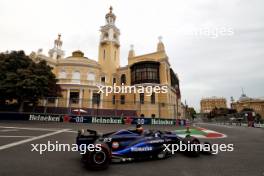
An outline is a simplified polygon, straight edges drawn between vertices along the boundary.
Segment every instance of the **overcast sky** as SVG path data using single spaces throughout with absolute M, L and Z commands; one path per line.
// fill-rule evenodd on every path
M 74 50 L 81 49 L 87 57 L 96 60 L 98 55 L 99 27 L 105 24 L 105 15 L 109 10 L 109 6 L 113 5 L 113 11 L 117 17 L 116 24 L 121 32 L 121 66 L 127 65 L 127 57 L 130 44 L 134 44 L 136 55 L 144 54 L 155 51 L 158 40 L 158 36 L 162 36 L 171 65 L 174 70 L 179 76 L 183 103 L 185 99 L 190 106 L 194 106 L 198 111 L 200 107 L 199 102 L 202 97 L 218 96 L 224 97 L 229 101 L 231 95 L 237 100 L 241 94 L 242 86 L 249 97 L 264 97 L 264 0 L 180 0 L 182 1 L 170 0 L 92 0 L 0 0 L 0 52 L 8 50 L 25 50 L 27 54 L 42 48 L 45 55 L 53 46 L 53 42 L 58 33 L 62 33 L 63 47 L 67 56 Z M 218 36 L 213 35 L 216 30 Z

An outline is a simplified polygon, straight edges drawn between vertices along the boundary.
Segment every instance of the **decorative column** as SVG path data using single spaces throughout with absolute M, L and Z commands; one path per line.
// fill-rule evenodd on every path
M 103 95 L 105 94 L 100 94 L 100 109 L 103 108 Z
M 55 100 L 55 107 L 58 107 L 58 96 Z
M 89 98 L 90 104 L 90 108 L 94 107 L 93 106 L 92 102 L 93 104 L 92 99 L 93 92 L 91 88 L 89 92 L 90 92 L 90 100 Z
M 66 107 L 69 107 L 70 95 L 70 89 L 67 89 L 67 93 L 66 102 Z
M 79 108 L 83 107 L 82 106 L 83 93 L 83 89 L 81 88 L 80 87 L 79 94 Z

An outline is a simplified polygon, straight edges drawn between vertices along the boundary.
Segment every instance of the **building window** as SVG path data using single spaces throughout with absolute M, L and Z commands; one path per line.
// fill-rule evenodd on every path
M 166 70 L 166 77 L 167 81 L 169 81 L 168 70 L 167 68 Z
M 121 84 L 124 83 L 122 84 L 126 84 L 126 76 L 127 75 L 123 74 L 121 76 Z
M 117 83 L 116 82 L 116 78 L 113 78 L 113 84 Z
M 93 73 L 88 73 L 87 78 L 87 80 L 94 81 L 95 79 L 95 74 Z
M 116 102 L 116 98 L 114 94 L 112 97 L 112 104 L 115 104 Z
M 64 79 L 66 78 L 66 72 L 67 71 L 64 70 L 60 71 L 59 76 L 59 78 Z
M 104 35 L 104 38 L 102 39 L 106 40 L 108 38 L 108 34 L 107 31 Z
M 78 71 L 74 71 L 72 77 L 72 82 L 75 83 L 80 83 L 80 72 Z
M 70 92 L 70 102 L 73 104 L 77 104 L 79 101 L 79 92 Z
M 152 93 L 151 98 L 151 104 L 155 104 L 155 93 Z
M 137 63 L 132 66 L 131 67 L 131 84 L 149 83 L 160 83 L 159 74 L 159 68 L 160 64 L 157 62 L 153 62 L 147 61 L 145 62 L 141 62 Z
M 100 103 L 100 94 L 98 93 L 93 93 L 92 100 L 93 104 L 95 104 L 99 105 Z
M 105 83 L 105 77 L 101 77 L 101 83 Z
M 103 59 L 105 59 L 106 53 L 105 48 L 103 51 Z
M 50 97 L 48 98 L 47 99 L 49 104 L 54 104 L 55 103 L 55 99 L 57 98 Z
M 144 93 L 140 93 L 140 103 L 143 104 L 144 104 Z
M 125 95 L 121 95 L 120 99 L 120 103 L 123 104 L 125 104 Z

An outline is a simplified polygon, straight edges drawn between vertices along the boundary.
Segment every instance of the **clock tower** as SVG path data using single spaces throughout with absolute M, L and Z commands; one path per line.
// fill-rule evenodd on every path
M 114 74 L 116 73 L 116 69 L 120 67 L 120 57 L 119 59 L 120 53 L 120 43 L 119 41 L 120 31 L 115 25 L 116 16 L 115 15 L 112 11 L 114 10 L 111 6 L 109 10 L 109 14 L 108 12 L 105 17 L 106 23 L 104 26 L 101 26 L 100 31 L 101 33 L 99 47 L 99 63 L 104 71 L 105 75 L 105 82 L 108 83 L 112 83 L 113 75 Z

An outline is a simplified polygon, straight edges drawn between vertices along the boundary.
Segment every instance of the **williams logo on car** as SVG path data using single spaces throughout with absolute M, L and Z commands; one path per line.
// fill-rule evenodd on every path
M 151 147 L 145 146 L 147 147 L 131 147 L 131 151 L 134 152 L 138 152 L 151 151 L 154 149 Z

